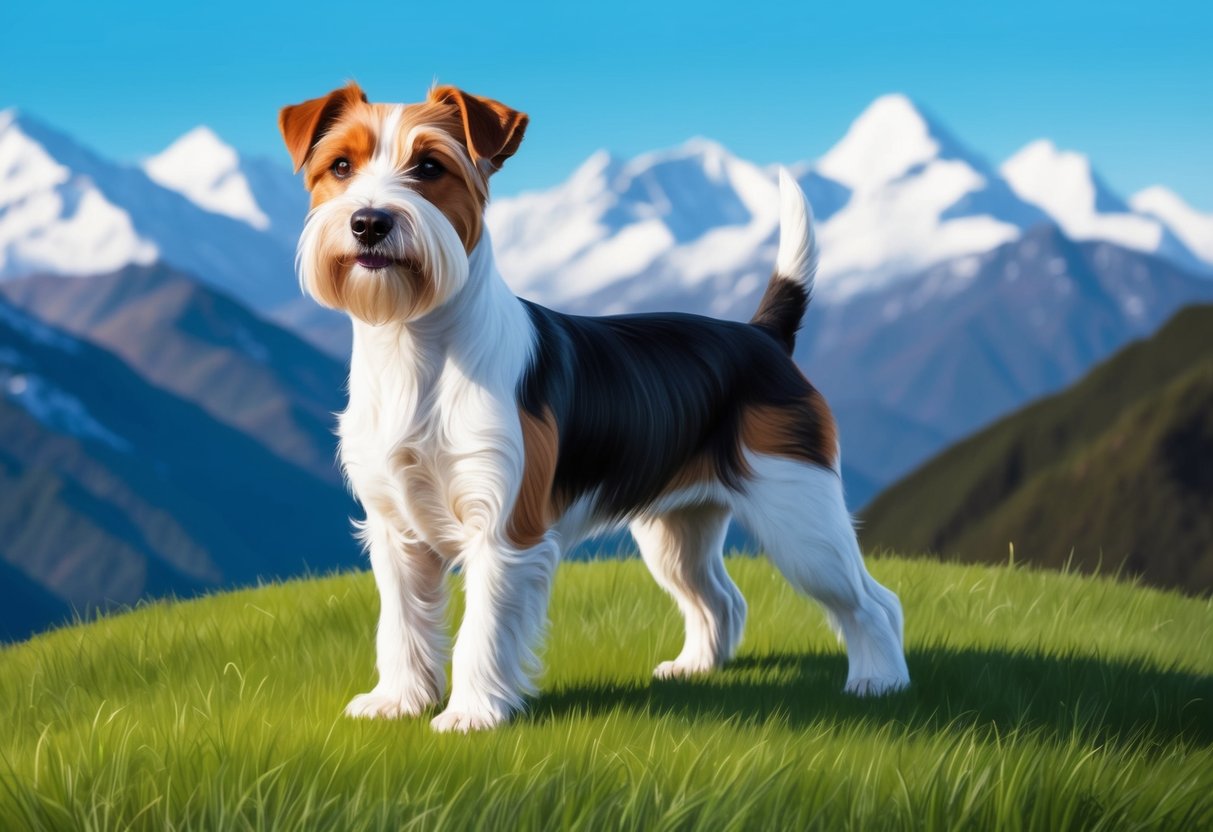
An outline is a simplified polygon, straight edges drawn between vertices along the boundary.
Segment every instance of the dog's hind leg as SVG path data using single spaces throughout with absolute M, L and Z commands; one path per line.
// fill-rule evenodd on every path
M 746 602 L 728 574 L 723 561 L 723 545 L 730 515 L 727 509 L 716 506 L 700 506 L 638 519 L 629 526 L 645 562 L 660 586 L 675 599 L 685 619 L 685 644 L 678 658 L 657 665 L 655 676 L 662 678 L 685 676 L 710 670 L 731 658 L 740 642 L 746 617 Z
M 846 691 L 860 696 L 896 691 L 910 684 L 902 640 L 902 608 L 895 594 L 875 581 L 866 569 L 850 517 L 846 510 L 841 480 L 835 471 L 807 462 L 773 456 L 755 455 L 748 458 L 753 475 L 736 493 L 734 507 L 742 523 L 755 535 L 781 573 L 797 588 L 822 604 L 847 645 L 849 664 Z

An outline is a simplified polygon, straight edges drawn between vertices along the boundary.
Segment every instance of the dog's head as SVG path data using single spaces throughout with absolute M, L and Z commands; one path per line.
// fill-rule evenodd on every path
M 489 177 L 519 148 L 528 120 L 527 116 L 496 102 L 446 86 L 433 88 L 423 103 L 403 105 L 369 103 L 359 86 L 352 83 L 327 95 L 281 109 L 278 123 L 296 171 L 303 170 L 312 205 L 298 248 L 300 278 L 306 291 L 322 305 L 344 310 L 368 323 L 404 322 L 418 318 L 449 300 L 463 288 L 468 278 L 468 257 L 481 237 Z

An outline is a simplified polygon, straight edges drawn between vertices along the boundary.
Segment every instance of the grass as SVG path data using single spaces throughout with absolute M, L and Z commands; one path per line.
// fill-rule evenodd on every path
M 680 620 L 636 560 L 564 564 L 558 573 L 542 691 L 526 714 L 501 731 L 464 737 L 432 734 L 426 720 L 355 723 L 339 716 L 347 699 L 373 685 L 372 631 L 377 604 L 369 575 L 355 574 L 270 586 L 177 604 L 159 604 L 46 635 L 0 652 L 0 829 L 410 829 L 414 828 L 1027 829 L 1213 828 L 1213 604 L 1104 579 L 1023 569 L 884 559 L 872 563 L 876 577 L 900 592 L 906 609 L 912 689 L 882 700 L 857 700 L 841 695 L 846 661 L 812 604 L 795 595 L 764 561 L 737 558 L 729 566 L 751 605 L 747 637 L 738 661 L 714 676 L 693 682 L 654 682 L 648 673 L 680 646 Z

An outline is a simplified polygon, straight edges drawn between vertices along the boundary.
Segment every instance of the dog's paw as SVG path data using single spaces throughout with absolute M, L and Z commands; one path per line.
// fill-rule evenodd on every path
M 426 705 L 409 701 L 408 697 L 375 691 L 354 696 L 344 710 L 347 717 L 366 719 L 393 719 L 418 716 L 425 709 Z
M 860 697 L 874 697 L 894 693 L 909 687 L 909 678 L 891 677 L 893 678 L 862 678 L 848 681 L 844 689 L 845 693 Z
M 505 718 L 490 714 L 455 711 L 448 708 L 437 716 L 431 722 L 431 727 L 436 731 L 442 733 L 458 732 L 466 734 L 473 731 L 490 730 L 505 722 Z
M 714 665 L 710 663 L 695 662 L 679 659 L 661 662 L 653 672 L 654 677 L 661 680 L 682 679 L 700 675 L 707 673 L 714 669 Z

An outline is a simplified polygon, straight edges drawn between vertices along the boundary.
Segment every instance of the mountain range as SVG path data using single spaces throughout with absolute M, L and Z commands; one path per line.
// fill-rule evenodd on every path
M 861 534 L 865 547 L 927 553 L 970 562 L 1006 562 L 1013 544 L 1015 560 L 1029 564 L 1124 572 L 1156 585 L 1207 593 L 1213 586 L 1213 345 L 1213 305 L 1186 308 L 1151 337 L 1124 348 L 1064 392 L 1032 404 L 953 446 L 881 494 L 864 513 Z
M 44 323 L 0 299 L 0 494 L 0 559 L 65 606 L 81 610 L 170 593 L 184 596 L 212 588 L 354 564 L 358 556 L 346 522 L 354 508 L 341 485 L 311 474 L 274 453 L 245 432 L 218 421 L 199 406 L 154 385 L 111 352 Z M 9 632 L 29 624 L 11 620 L 12 608 L 0 609 Z M 57 613 L 55 605 L 38 605 Z
M 215 419 L 252 436 L 275 454 L 334 486 L 342 482 L 336 464 L 335 412 L 343 408 L 344 364 L 289 331 L 268 321 L 225 293 L 205 285 L 162 263 L 145 266 L 134 265 L 86 280 L 53 275 L 37 275 L 0 284 L 0 295 L 33 316 L 112 352 L 151 383 L 196 404 Z
M 183 594 L 316 566 L 356 562 L 344 518 L 355 512 L 334 465 L 333 412 L 341 408 L 349 322 L 300 296 L 293 270 L 294 243 L 308 206 L 301 183 L 276 161 L 244 157 L 203 126 L 135 165 L 110 161 L 26 113 L 0 111 L 0 322 L 0 373 L 0 467 L 6 499 L 0 511 L 0 562 L 39 588 L 43 615 L 168 592 Z M 1182 306 L 1213 300 L 1213 221 L 1161 186 L 1121 199 L 1083 156 L 1035 141 L 999 166 L 989 163 L 903 95 L 875 100 L 821 159 L 788 165 L 813 203 L 822 251 L 818 290 L 798 342 L 797 359 L 830 400 L 840 423 L 849 503 L 856 508 L 939 451 L 1010 411 L 1070 384 L 1126 343 L 1149 335 Z M 753 313 L 773 263 L 778 233 L 776 169 L 742 159 L 701 137 L 678 147 L 623 159 L 598 151 L 555 188 L 493 200 L 487 219 L 503 274 L 519 294 L 570 313 L 591 314 L 672 309 L 745 320 Z M 268 493 L 275 538 L 251 508 Z
M 160 260 L 186 271 L 260 309 L 271 309 L 294 298 L 298 292 L 293 276 L 293 232 L 274 233 L 198 204 L 185 194 L 158 184 L 143 169 L 106 160 L 57 130 L 13 109 L 0 112 L 0 280 L 39 272 L 81 276 L 111 272 L 130 264 L 149 265 Z M 274 194 L 287 174 L 264 169 Z

